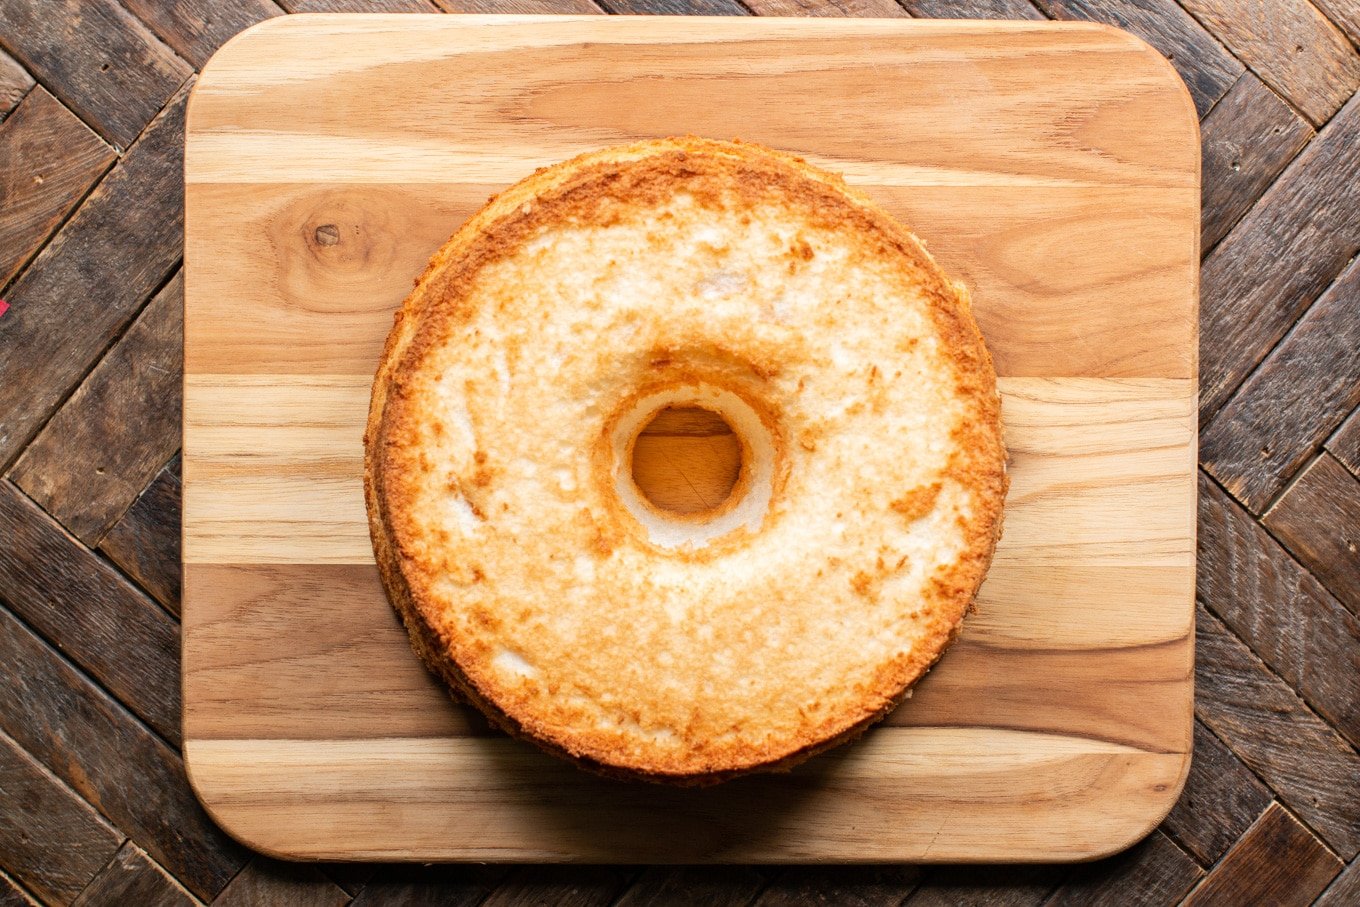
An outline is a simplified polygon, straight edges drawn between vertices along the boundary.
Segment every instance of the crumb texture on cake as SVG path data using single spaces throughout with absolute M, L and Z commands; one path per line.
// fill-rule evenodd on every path
M 677 137 L 596 152 L 538 172 L 495 198 L 440 249 L 398 315 L 375 381 L 366 444 L 366 490 L 374 548 L 389 594 L 431 669 L 504 728 L 593 769 L 623 776 L 694 784 L 790 764 L 860 732 L 895 706 L 952 639 L 984 576 L 999 535 L 1006 481 L 995 373 L 961 286 L 951 283 L 908 230 L 843 181 L 790 155 L 748 144 Z M 689 404 L 719 411 L 741 439 L 744 463 L 731 501 L 713 513 L 686 518 L 652 507 L 629 482 L 630 445 L 648 417 L 665 406 Z

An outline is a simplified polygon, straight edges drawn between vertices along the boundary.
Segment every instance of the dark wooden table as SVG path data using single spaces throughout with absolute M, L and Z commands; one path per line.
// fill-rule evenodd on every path
M 163 904 L 689 904 L 1171 904 L 1360 904 L 1360 262 L 1360 0 L 957 0 L 565 0 L 0 0 L 0 293 L 10 306 L 0 317 L 0 813 L 0 903 Z M 1124 854 L 1087 866 L 811 868 L 622 868 L 293 866 L 249 853 L 224 836 L 195 803 L 179 750 L 179 549 L 183 105 L 197 70 L 231 34 L 266 16 L 317 9 L 436 12 L 446 11 L 1086 18 L 1109 22 L 1138 33 L 1168 56 L 1189 85 L 1202 119 L 1204 155 L 1197 688 L 1194 766 L 1182 800 L 1158 831 Z

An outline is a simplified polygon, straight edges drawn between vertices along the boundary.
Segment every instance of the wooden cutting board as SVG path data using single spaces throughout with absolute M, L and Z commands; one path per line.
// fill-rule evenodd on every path
M 305 16 L 272 19 L 230 42 L 203 71 L 190 104 L 187 149 L 184 609 L 185 754 L 194 787 L 217 822 L 252 847 L 291 858 L 692 862 L 1064 860 L 1094 857 L 1128 846 L 1157 824 L 1176 799 L 1189 765 L 1192 712 L 1199 148 L 1195 109 L 1170 65 L 1129 34 L 1088 24 L 756 19 Z M 697 792 L 599 780 L 500 735 L 446 697 L 416 661 L 377 581 L 361 497 L 361 435 L 372 374 L 394 311 L 431 254 L 489 195 L 539 167 L 603 145 L 677 133 L 744 138 L 799 152 L 862 187 L 922 235 L 949 274 L 968 282 L 1000 375 L 1013 481 L 997 560 L 962 637 L 906 704 L 863 739 L 785 775 L 756 777 Z

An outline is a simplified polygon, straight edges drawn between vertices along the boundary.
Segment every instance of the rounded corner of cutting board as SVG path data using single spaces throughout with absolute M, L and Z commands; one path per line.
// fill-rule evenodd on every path
M 216 50 L 203 65 L 193 87 L 189 104 L 191 110 L 193 105 L 193 95 L 206 85 L 211 86 L 212 81 L 219 76 L 219 72 L 242 64 L 252 66 L 259 62 L 252 57 L 241 60 L 236 59 L 244 47 L 258 41 L 262 35 L 276 31 L 308 27 L 310 19 L 321 18 L 316 14 L 300 14 L 296 15 L 269 17 L 253 24 L 233 35 Z
M 1109 858 L 1139 844 L 1161 825 L 1179 800 L 1187 782 L 1192 756 L 1190 751 L 1178 754 L 1165 754 L 1179 756 L 1174 772 L 1168 772 L 1165 780 L 1159 780 L 1150 786 L 1150 795 L 1142 804 L 1142 808 L 1138 813 L 1125 817 L 1121 823 L 1111 823 L 1102 829 L 1102 837 L 1092 837 L 1066 849 L 1062 854 L 1040 853 L 1033 856 L 1033 862 L 1047 862 L 1053 860 L 1072 863 L 1087 863 Z M 1161 756 L 1164 762 L 1164 755 L 1147 753 L 1146 757 Z
M 1159 89 L 1175 97 L 1181 115 L 1179 121 L 1165 123 L 1164 127 L 1169 131 L 1184 130 L 1184 134 L 1177 137 L 1185 145 L 1192 146 L 1198 159 L 1200 144 L 1200 123 L 1199 114 L 1188 86 L 1170 60 L 1142 37 L 1115 25 L 1094 21 L 1051 22 L 1054 27 L 1086 31 L 1124 44 L 1129 51 L 1137 55 L 1148 71 L 1148 75 L 1159 83 Z
M 308 853 L 286 840 L 259 836 L 259 826 L 249 824 L 249 810 L 239 811 L 232 803 L 231 795 L 241 793 L 237 779 L 220 777 L 212 762 L 200 758 L 204 741 L 198 741 L 185 737 L 182 754 L 185 773 L 195 797 L 213 823 L 235 841 L 250 850 L 272 858 L 288 861 L 312 859 Z

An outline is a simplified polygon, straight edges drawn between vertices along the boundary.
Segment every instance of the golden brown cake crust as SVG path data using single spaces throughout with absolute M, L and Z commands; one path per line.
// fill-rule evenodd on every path
M 386 589 L 423 661 L 451 688 L 507 731 L 596 772 L 627 778 L 701 785 L 756 770 L 783 769 L 858 735 L 894 708 L 953 640 L 988 568 L 1000 531 L 1006 479 L 994 369 L 961 287 L 948 281 L 912 234 L 844 181 L 793 156 L 746 144 L 677 137 L 597 152 L 540 171 L 494 198 L 440 249 L 400 310 L 376 375 L 366 436 L 365 491 L 375 555 Z M 822 682 L 801 721 L 727 697 L 707 717 L 692 696 L 693 715 L 682 721 L 684 695 L 647 689 L 631 663 L 614 666 L 634 680 L 619 690 L 640 700 L 617 699 L 603 680 L 608 655 L 539 647 L 530 659 L 517 653 L 547 639 L 575 639 L 585 631 L 552 623 L 560 572 L 535 576 L 512 560 L 513 533 L 499 536 L 499 506 L 511 515 L 526 499 L 509 490 L 514 467 L 480 431 L 495 422 L 488 385 L 501 381 L 500 409 L 522 381 L 541 390 L 552 385 L 496 358 L 462 375 L 448 350 L 515 346 L 516 338 L 483 339 L 490 306 L 501 323 L 527 317 L 561 317 L 544 307 L 516 313 L 516 299 L 487 289 L 506 285 L 503 270 L 545 260 L 537 241 L 569 231 L 586 244 L 608 242 L 604 229 L 674 205 L 677 194 L 694 201 L 672 223 L 702 231 L 705 217 L 751 210 L 763 226 L 771 208 L 794 227 L 789 275 L 817 256 L 823 287 L 844 273 L 869 271 L 923 314 L 920 326 L 900 329 L 896 356 L 921 366 L 920 374 L 884 378 L 896 358 L 853 364 L 846 387 L 863 391 L 864 404 L 848 403 L 846 420 L 896 419 L 904 402 L 873 383 L 900 390 L 910 379 L 925 387 L 947 447 L 939 460 L 903 467 L 909 487 L 883 486 L 871 500 L 861 490 L 849 504 L 866 512 L 863 563 L 828 555 L 829 569 L 785 515 L 786 495 L 806 495 L 798 470 L 844 442 L 833 419 L 796 409 L 790 363 L 832 371 L 823 354 L 795 340 L 798 332 L 872 316 L 819 311 L 803 323 L 774 314 L 766 331 L 786 338 L 777 344 L 729 329 L 735 340 L 710 339 L 695 347 L 683 327 L 650 326 L 637 371 L 619 379 L 645 398 L 649 387 L 714 385 L 748 401 L 770 430 L 772 502 L 767 516 L 694 547 L 666 548 L 623 509 L 597 494 L 613 475 L 607 415 L 580 451 L 579 508 L 569 490 L 552 504 L 581 531 L 560 537 L 564 546 L 581 548 L 591 576 L 626 560 L 631 577 L 658 561 L 723 572 L 753 590 L 748 605 L 797 629 L 825 632 L 827 615 L 872 613 L 887 654 L 846 674 L 845 688 Z M 744 554 L 775 528 L 808 547 L 806 562 L 824 573 L 783 582 L 793 598 L 782 597 Z M 720 634 L 735 605 L 636 633 L 629 640 L 673 638 L 679 655 L 705 651 L 693 628 L 706 620 L 719 628 L 713 650 L 726 656 L 743 648 Z M 685 246 L 725 263 L 695 288 L 736 284 L 730 248 Z M 808 690 L 761 676 L 753 702 L 794 702 Z M 839 608 L 802 616 L 798 590 L 824 596 L 834 587 Z M 867 541 L 891 520 L 903 554 L 899 562 Z M 926 565 L 908 597 L 885 592 L 916 559 Z M 595 599 L 612 606 L 636 601 L 637 589 L 606 588 Z M 516 594 L 537 635 L 514 638 Z M 454 515 L 434 520 L 441 488 L 458 502 Z M 451 399 L 460 416 L 431 420 L 431 412 Z M 822 265 L 836 248 L 849 244 L 845 265 Z M 684 665 L 657 680 L 684 679 Z M 731 678 L 704 664 L 705 677 Z M 835 666 L 812 666 L 834 680 Z

